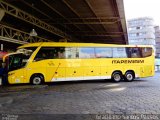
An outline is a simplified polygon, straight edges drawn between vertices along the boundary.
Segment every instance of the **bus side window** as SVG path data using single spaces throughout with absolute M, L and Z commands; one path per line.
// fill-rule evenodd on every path
M 85 48 L 81 47 L 79 50 L 79 54 L 80 58 L 85 58 L 86 59 L 91 58 L 95 58 L 95 52 L 94 48 L 90 47 L 92 48 L 88 47 L 89 48 L 83 47 Z
M 142 56 L 139 48 L 132 48 L 132 50 L 131 57 L 134 58 L 141 58 Z
M 130 58 L 131 58 L 131 48 L 126 47 L 128 48 L 126 48 L 127 57 Z
M 51 52 L 50 51 L 50 55 L 51 59 L 57 59 L 58 57 L 57 48 L 53 48 Z
M 127 54 L 128 58 L 141 58 L 142 56 L 141 49 L 136 47 L 135 48 L 133 47 L 131 48 L 127 48 L 126 52 L 127 50 Z
M 79 48 L 75 47 L 66 47 L 65 50 L 65 55 L 64 53 L 65 57 L 65 58 L 70 59 L 75 59 L 79 58 Z
M 105 48 L 95 48 L 95 55 L 96 53 L 95 57 L 98 58 L 112 58 L 113 57 L 113 53 L 112 48 L 107 48 L 109 47 Z
M 52 48 L 43 47 L 45 48 L 42 47 L 38 52 L 34 60 L 38 61 L 38 60 L 51 59 L 52 56 L 50 55 L 51 49 Z
M 59 56 L 57 57 L 61 59 L 65 58 L 65 48 L 59 48 L 57 54 Z
M 150 47 L 151 48 L 144 47 L 146 48 L 142 48 L 142 56 L 144 57 L 148 57 L 152 55 L 152 48 Z
M 113 47 L 113 58 L 127 58 L 126 49 L 123 47 Z
M 62 47 L 63 48 L 59 47 L 54 47 L 54 49 L 53 47 L 49 53 L 50 59 L 61 59 L 65 58 L 64 54 L 65 54 L 64 48 Z

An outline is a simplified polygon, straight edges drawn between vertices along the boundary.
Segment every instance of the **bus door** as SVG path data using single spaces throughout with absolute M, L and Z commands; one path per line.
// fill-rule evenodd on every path
M 65 68 L 63 60 L 57 59 L 53 60 L 48 60 L 47 65 L 47 72 L 46 73 L 48 82 L 51 81 L 64 81 L 65 79 Z
M 64 58 L 63 60 L 64 56 L 64 47 L 42 47 L 38 53 L 39 54 L 36 56 L 41 56 L 39 57 L 47 60 L 45 62 L 46 66 L 46 82 L 57 81 L 65 80 L 65 71 Z

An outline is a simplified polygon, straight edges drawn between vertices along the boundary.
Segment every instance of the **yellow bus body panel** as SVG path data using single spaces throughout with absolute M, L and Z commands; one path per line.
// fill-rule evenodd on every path
M 135 45 L 111 45 L 99 44 L 79 43 L 57 43 L 51 42 L 53 43 L 39 43 L 27 44 L 18 48 L 21 49 L 19 48 L 32 47 L 38 47 L 34 53 L 32 55 L 27 64 L 24 68 L 17 70 L 9 72 L 8 80 L 10 84 L 21 83 L 29 83 L 30 81 L 31 76 L 36 73 L 40 73 L 44 76 L 45 82 L 59 81 L 76 80 L 82 80 L 103 79 L 110 79 L 112 74 L 115 70 L 117 70 L 121 71 L 123 75 L 124 75 L 127 70 L 132 70 L 135 72 L 135 76 L 138 77 L 146 77 L 153 76 L 154 74 L 154 55 L 144 58 L 108 58 L 80 59 L 49 59 L 37 61 L 34 61 L 34 58 L 41 47 L 45 46 L 48 47 L 50 46 L 55 47 L 53 46 L 62 47 L 135 47 Z M 117 64 L 112 61 L 114 60 L 124 61 L 129 60 L 144 60 L 144 63 L 123 63 Z M 151 47 L 149 46 L 139 46 L 142 47 Z

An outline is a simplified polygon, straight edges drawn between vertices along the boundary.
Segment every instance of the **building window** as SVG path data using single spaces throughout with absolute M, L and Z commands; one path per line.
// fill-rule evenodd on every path
M 136 32 L 136 36 L 139 36 L 141 34 L 137 33 Z
M 136 27 L 136 29 L 140 29 L 140 27 Z

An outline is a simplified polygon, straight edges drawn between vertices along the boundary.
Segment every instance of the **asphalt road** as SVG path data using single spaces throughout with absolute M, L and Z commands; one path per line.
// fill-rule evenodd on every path
M 26 120 L 33 119 L 46 119 L 46 120 L 55 118 L 58 119 L 75 119 L 75 118 L 79 119 L 88 120 L 89 118 L 94 119 L 99 119 L 97 115 L 102 114 L 118 114 L 122 115 L 143 114 L 160 114 L 160 72 L 157 72 L 155 76 L 148 78 L 138 79 L 132 82 L 126 82 L 114 83 L 110 80 L 83 81 L 73 82 L 61 82 L 55 83 L 36 86 L 28 85 L 23 85 L 1 86 L 0 89 L 0 114 L 1 112 L 0 118 L 5 120 L 5 118 L 9 118 L 13 120 L 26 119 Z

